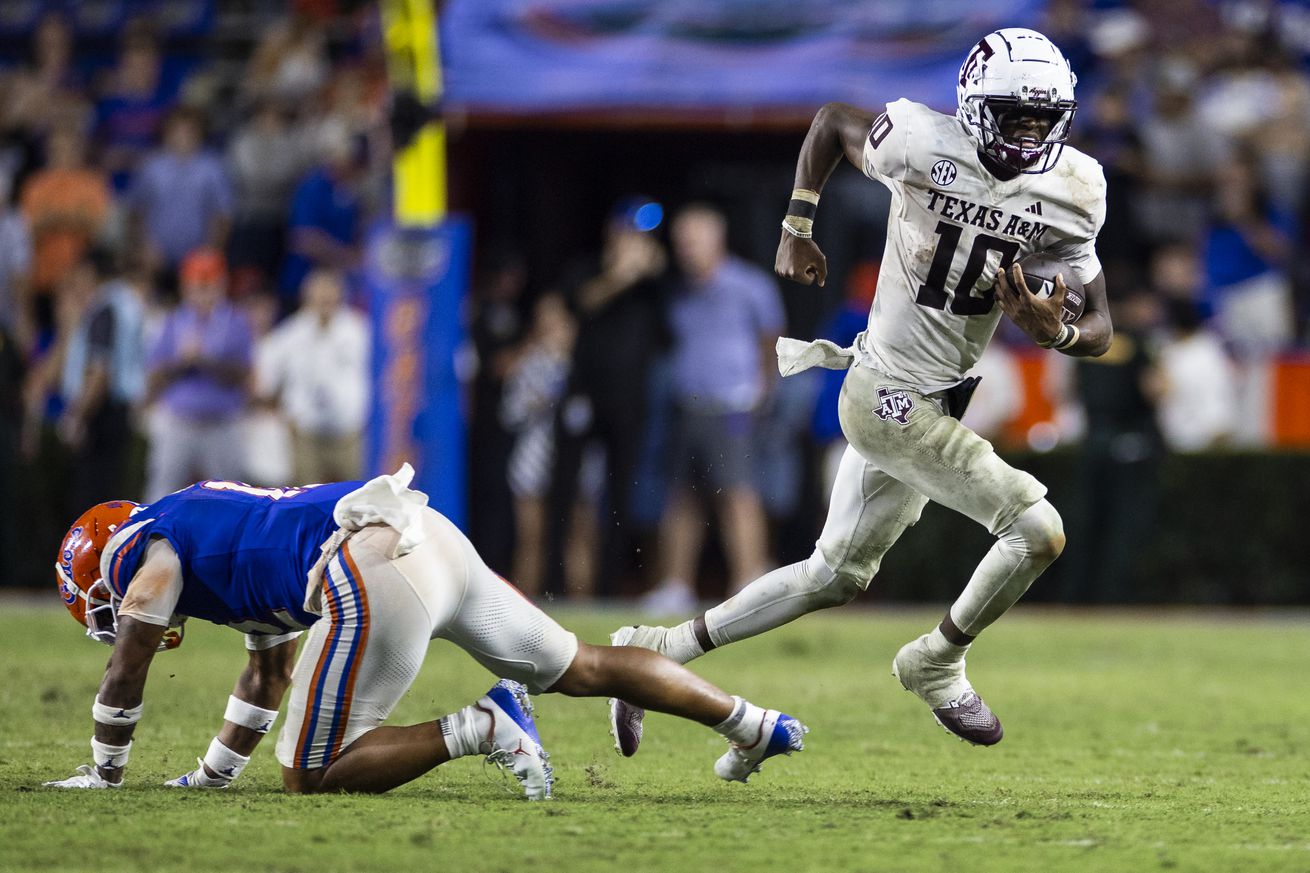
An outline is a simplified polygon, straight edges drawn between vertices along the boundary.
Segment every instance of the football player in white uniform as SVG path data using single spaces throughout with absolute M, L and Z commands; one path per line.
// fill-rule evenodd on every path
M 777 274 L 805 284 L 825 282 L 826 260 L 811 235 L 819 193 L 842 156 L 893 193 L 886 251 L 868 326 L 850 350 L 822 341 L 779 340 L 779 366 L 784 375 L 815 366 L 848 369 L 840 399 L 841 426 L 850 444 L 839 468 L 824 529 L 809 559 L 772 571 L 706 613 L 675 627 L 624 627 L 611 636 L 614 644 L 648 646 L 684 663 L 714 648 L 765 632 L 815 610 L 844 604 L 869 586 L 883 556 L 931 499 L 975 519 L 998 538 L 938 627 L 901 648 L 893 662 L 893 675 L 926 702 L 945 729 L 972 743 L 991 746 L 1002 738 L 1002 727 L 965 677 L 965 656 L 976 636 L 1009 609 L 1064 548 L 1062 522 L 1040 482 L 997 457 L 989 443 L 959 422 L 975 381 L 966 378 L 1005 312 L 1039 346 L 1078 356 L 1104 354 L 1113 330 L 1094 242 L 1105 215 L 1105 181 L 1095 160 L 1064 145 L 1076 108 L 1073 72 L 1056 46 L 1035 31 L 1013 28 L 990 33 L 971 50 L 960 70 L 955 117 L 901 99 L 874 113 L 834 102 L 818 111 L 802 147 L 776 259 Z M 1062 324 L 1063 275 L 1047 300 L 1028 293 L 1018 259 L 1043 250 L 1063 260 L 1085 286 L 1086 310 L 1073 325 Z M 621 701 L 611 701 L 611 723 L 620 752 L 633 755 L 641 738 L 643 712 Z

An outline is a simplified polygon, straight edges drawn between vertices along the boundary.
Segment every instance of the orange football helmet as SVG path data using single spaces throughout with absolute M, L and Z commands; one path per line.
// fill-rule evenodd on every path
M 134 513 L 138 505 L 130 501 L 109 501 L 92 507 L 78 518 L 63 539 L 55 566 L 60 596 L 72 616 L 86 628 L 88 637 L 110 645 L 114 644 L 117 628 L 117 609 L 121 599 L 102 578 L 100 568 L 102 554 L 110 538 Z M 161 642 L 160 650 L 175 648 L 181 643 L 181 633 L 170 628 Z

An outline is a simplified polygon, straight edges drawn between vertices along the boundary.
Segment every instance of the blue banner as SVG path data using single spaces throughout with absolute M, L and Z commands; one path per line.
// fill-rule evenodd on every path
M 388 222 L 373 228 L 367 243 L 364 277 L 369 296 L 373 343 L 373 395 L 365 457 L 369 474 L 391 473 L 408 460 L 416 470 L 414 487 L 429 494 L 430 504 L 462 528 L 466 518 L 466 429 L 457 361 L 466 342 L 462 314 L 469 281 L 472 230 L 468 221 L 456 217 L 435 228 L 399 228 Z
M 527 112 L 621 108 L 695 110 L 812 108 L 833 99 L 869 106 L 904 96 L 940 109 L 954 108 L 958 69 L 970 47 L 989 31 L 1008 26 L 1033 26 L 1039 22 L 1044 0 L 644 0 L 449 0 L 440 19 L 448 103 L 477 111 Z

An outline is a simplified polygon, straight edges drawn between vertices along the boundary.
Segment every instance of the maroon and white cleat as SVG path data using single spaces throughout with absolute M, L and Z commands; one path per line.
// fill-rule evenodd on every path
M 928 634 L 901 647 L 893 662 L 892 673 L 908 691 L 913 692 L 928 704 L 936 721 L 950 733 L 965 741 L 976 745 L 989 746 L 997 743 L 1004 737 L 1000 721 L 973 689 L 966 676 L 964 659 L 944 660 L 934 655 L 928 644 Z
M 614 737 L 616 750 L 625 757 L 630 757 L 636 754 L 642 738 L 645 710 L 620 700 L 611 698 L 610 707 L 611 733 Z
M 611 698 L 609 702 L 610 710 L 610 732 L 614 738 L 616 750 L 625 757 L 630 757 L 636 754 L 642 739 L 645 710 L 616 698 Z M 610 635 L 612 646 L 624 646 L 631 645 L 638 627 L 628 626 L 619 629 Z
M 981 698 L 974 691 L 969 691 L 956 700 L 951 701 L 945 706 L 931 710 L 935 719 L 946 730 L 963 740 L 976 745 L 989 746 L 998 743 L 1003 737 L 1003 729 L 999 720 Z

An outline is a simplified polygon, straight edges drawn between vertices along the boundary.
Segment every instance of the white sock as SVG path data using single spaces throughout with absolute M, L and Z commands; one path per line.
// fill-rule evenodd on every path
M 696 637 L 694 629 L 694 620 L 689 620 L 667 630 L 661 649 L 662 654 L 681 664 L 685 664 L 705 654 Z
M 734 742 L 744 746 L 753 746 L 761 740 L 762 736 L 761 728 L 765 714 L 764 710 L 734 695 L 735 708 L 730 716 L 712 729 Z
M 944 635 L 939 626 L 927 635 L 926 646 L 930 654 L 936 659 L 947 662 L 957 661 L 963 659 L 969 649 L 969 645 L 962 646 L 951 643 Z
M 474 705 L 470 705 L 439 720 L 441 729 L 452 760 L 463 756 L 482 754 L 481 749 L 492 728 L 492 717 L 488 712 Z

